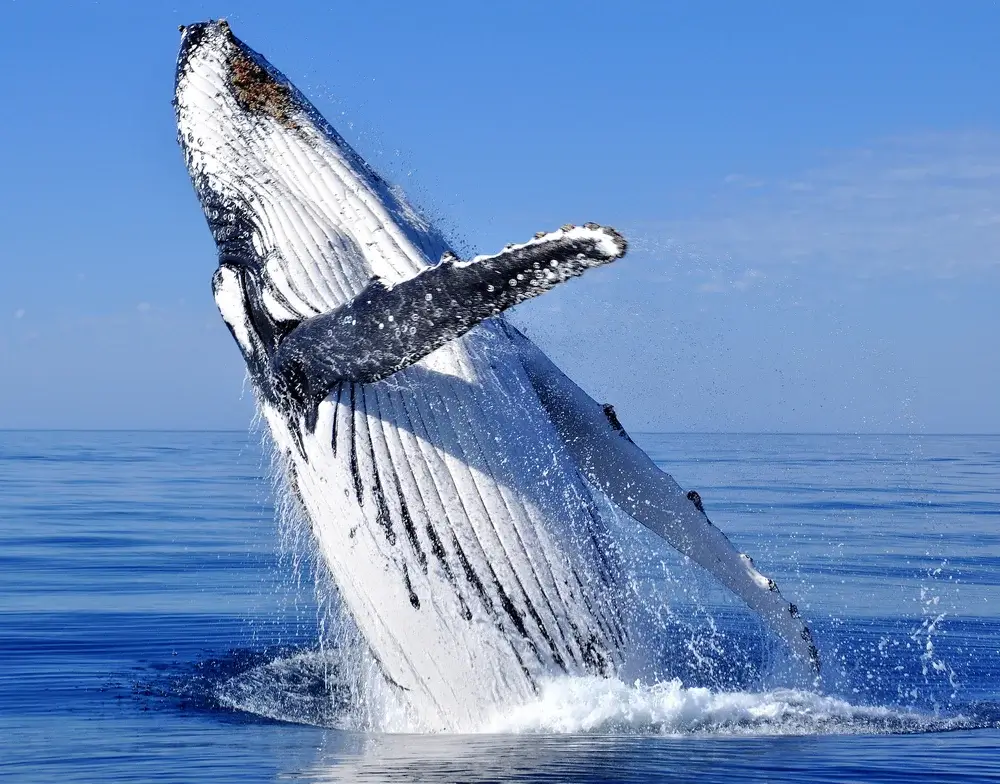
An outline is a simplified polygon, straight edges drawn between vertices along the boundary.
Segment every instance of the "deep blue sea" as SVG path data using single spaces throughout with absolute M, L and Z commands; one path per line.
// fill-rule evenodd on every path
M 663 610 L 666 683 L 556 689 L 536 706 L 507 717 L 510 732 L 459 736 L 361 731 L 345 720 L 345 681 L 319 641 L 330 620 L 315 598 L 307 545 L 278 535 L 265 457 L 256 434 L 225 432 L 38 432 L 0 431 L 0 780 L 13 782 L 196 781 L 589 781 L 808 782 L 1000 781 L 1000 436 L 640 435 L 636 438 L 683 486 L 699 490 L 714 521 L 770 575 L 810 621 L 825 665 L 821 685 L 785 684 L 769 666 L 775 648 L 758 623 L 667 555 L 642 561 L 635 579 Z

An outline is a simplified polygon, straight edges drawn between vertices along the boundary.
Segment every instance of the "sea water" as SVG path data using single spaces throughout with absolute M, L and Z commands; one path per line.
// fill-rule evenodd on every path
M 698 489 L 710 515 L 808 617 L 825 665 L 819 683 L 790 672 L 779 648 L 756 620 L 694 568 L 637 529 L 630 549 L 630 578 L 653 624 L 657 677 L 552 679 L 530 704 L 499 707 L 472 736 L 413 734 L 395 718 L 360 706 L 350 659 L 337 650 L 336 605 L 303 537 L 277 524 L 266 456 L 255 434 L 224 432 L 6 432 L 0 433 L 0 779 L 7 781 L 651 781 L 1000 781 L 1000 436 L 639 434 L 637 441 L 685 487 Z

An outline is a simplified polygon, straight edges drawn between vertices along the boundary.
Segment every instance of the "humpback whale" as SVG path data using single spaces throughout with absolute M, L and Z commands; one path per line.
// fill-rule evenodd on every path
M 611 523 L 621 513 L 653 531 L 743 600 L 800 660 L 818 671 L 819 659 L 807 625 L 774 584 L 710 522 L 698 493 L 686 492 L 629 438 L 611 408 L 595 402 L 503 317 L 503 310 L 625 254 L 628 245 L 616 230 L 595 224 L 567 225 L 485 256 L 460 260 L 437 229 L 357 154 L 291 82 L 220 20 L 184 26 L 176 71 L 175 112 L 185 162 L 217 247 L 219 261 L 212 282 L 216 304 L 244 358 L 289 491 L 300 506 L 340 595 L 382 674 L 420 727 L 470 730 L 499 705 L 531 699 L 543 678 L 560 674 L 614 676 L 624 668 L 629 630 L 615 601 L 621 568 Z

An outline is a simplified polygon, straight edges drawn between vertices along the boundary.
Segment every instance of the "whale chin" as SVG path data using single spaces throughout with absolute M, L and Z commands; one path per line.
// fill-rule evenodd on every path
M 622 571 L 612 530 L 622 512 L 654 531 L 744 600 L 807 664 L 818 668 L 818 654 L 799 614 L 710 521 L 699 495 L 686 493 L 633 443 L 609 407 L 599 405 L 557 369 L 533 344 L 496 313 L 625 253 L 624 238 L 597 224 L 564 227 L 493 255 L 458 261 L 438 232 L 356 154 L 282 74 L 237 38 L 223 21 L 186 26 L 177 67 L 175 109 L 185 160 L 220 254 L 213 284 L 219 309 L 244 356 L 291 495 L 308 521 L 326 566 L 386 682 L 422 729 L 473 730 L 500 706 L 530 699 L 553 674 L 616 676 L 626 664 L 627 626 L 620 605 Z

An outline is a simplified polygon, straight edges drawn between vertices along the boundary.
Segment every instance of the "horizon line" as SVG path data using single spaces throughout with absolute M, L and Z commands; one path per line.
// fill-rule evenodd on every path
M 1000 436 L 1000 433 L 960 431 L 945 432 L 861 431 L 771 431 L 767 430 L 753 431 L 736 430 L 732 431 L 716 430 L 695 431 L 667 430 L 632 430 L 631 433 L 638 435 L 741 435 L 768 436 L 911 436 L 962 436 L 983 437 Z M 57 428 L 38 428 L 0 427 L 0 433 L 242 433 L 251 433 L 255 430 L 249 427 L 244 429 L 232 428 L 81 428 L 77 427 Z

